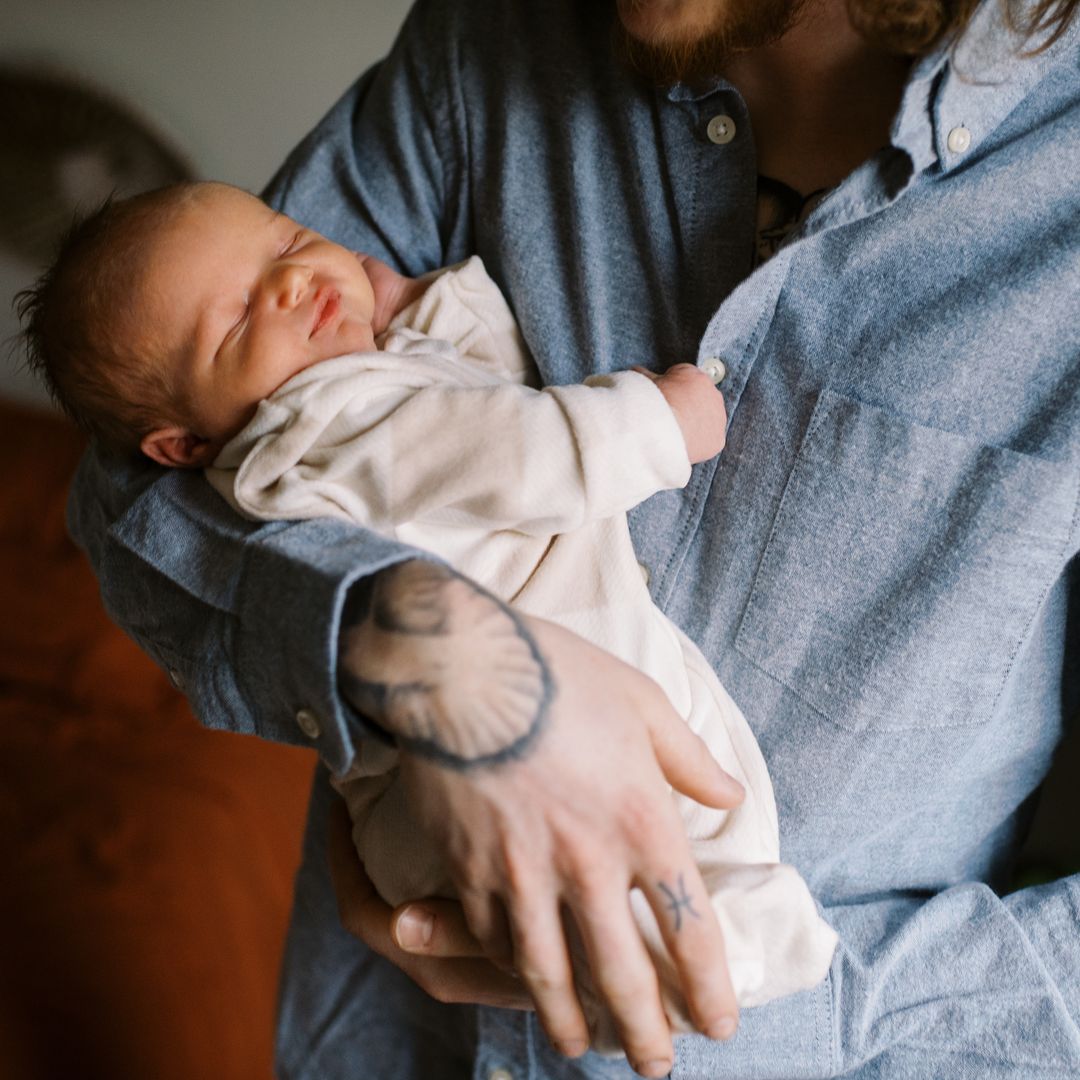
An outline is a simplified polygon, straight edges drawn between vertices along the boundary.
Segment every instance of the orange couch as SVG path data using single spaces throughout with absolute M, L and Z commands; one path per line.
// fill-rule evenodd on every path
M 272 1029 L 280 959 L 313 764 L 310 753 L 202 729 L 160 671 L 105 617 L 88 564 L 64 533 L 64 506 L 69 478 L 83 446 L 80 436 L 57 418 L 0 404 L 0 611 L 0 1046 L 0 1076 L 14 1080 L 129 1080 L 267 1080 L 272 1074 Z

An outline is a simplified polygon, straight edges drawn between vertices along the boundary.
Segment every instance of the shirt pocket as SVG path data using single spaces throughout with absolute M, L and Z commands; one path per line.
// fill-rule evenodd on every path
M 897 731 L 977 725 L 989 716 L 1042 599 L 1066 562 L 1070 528 L 1077 501 L 1078 479 L 1073 466 L 997 447 L 912 421 L 827 390 L 820 394 L 782 498 L 735 638 L 736 649 L 837 725 L 852 730 Z

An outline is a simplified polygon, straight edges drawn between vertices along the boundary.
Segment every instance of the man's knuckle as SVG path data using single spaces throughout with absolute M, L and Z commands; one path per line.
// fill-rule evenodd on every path
M 507 895 L 517 901 L 523 901 L 533 894 L 535 890 L 536 867 L 533 854 L 519 843 L 507 840 L 502 843 L 501 856 L 504 889 Z
M 636 848 L 649 849 L 665 840 L 665 819 L 648 792 L 640 790 L 632 790 L 627 792 L 617 812 L 617 818 L 621 834 L 630 840 Z
M 695 941 L 693 935 L 676 934 L 672 942 L 672 955 L 682 977 L 683 982 L 695 988 L 700 992 L 706 992 L 717 983 L 723 963 L 723 953 L 708 949 L 707 943 L 699 940 Z
M 637 702 L 642 712 L 654 716 L 661 714 L 671 714 L 673 710 L 670 701 L 665 692 L 658 682 L 650 676 L 641 673 L 640 684 L 634 686 L 634 698 Z
M 656 996 L 656 981 L 647 977 L 623 974 L 617 977 L 610 976 L 603 980 L 597 979 L 603 995 L 613 1013 L 621 1016 L 640 1011 L 642 1003 L 649 1000 L 649 994 Z
M 567 992 L 570 988 L 570 983 L 564 975 L 547 964 L 538 961 L 534 958 L 518 958 L 517 965 L 517 973 L 535 996 L 547 999 Z
M 488 877 L 488 861 L 476 847 L 471 846 L 466 849 L 456 852 L 453 857 L 455 876 L 459 892 L 473 892 L 479 890 Z
M 578 866 L 571 887 L 572 894 L 581 906 L 589 909 L 605 902 L 611 891 L 612 874 L 607 865 L 586 863 Z

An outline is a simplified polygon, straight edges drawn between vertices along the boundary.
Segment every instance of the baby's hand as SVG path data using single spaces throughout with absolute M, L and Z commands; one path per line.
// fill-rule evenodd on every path
M 726 437 L 726 410 L 723 396 L 706 373 L 692 364 L 681 362 L 659 376 L 641 366 L 633 369 L 653 380 L 671 408 L 683 434 L 691 465 L 710 459 L 724 448 Z

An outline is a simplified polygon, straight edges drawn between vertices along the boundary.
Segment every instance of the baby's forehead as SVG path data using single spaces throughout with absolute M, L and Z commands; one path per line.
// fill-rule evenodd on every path
M 229 259 L 230 254 L 259 246 L 263 235 L 278 215 L 255 197 L 223 185 L 214 185 L 218 190 L 208 190 L 155 222 L 150 222 L 145 235 L 147 260 L 167 273 L 188 265 L 215 262 L 218 270 L 228 275 L 240 272 L 240 265 Z
M 199 279 L 201 257 L 196 236 L 183 222 L 175 220 L 158 224 L 148 229 L 144 243 L 132 263 L 123 295 L 116 297 L 117 331 L 138 339 L 140 350 L 158 359 L 181 354 L 194 338 L 196 324 L 190 291 L 192 281 Z
M 243 191 L 224 184 L 208 183 L 176 201 L 175 205 L 163 207 L 158 215 L 149 217 L 143 224 L 147 243 L 195 235 L 205 241 L 231 242 L 238 243 L 250 238 L 252 232 L 269 226 L 279 215 L 259 199 Z
M 225 184 L 209 183 L 199 188 L 194 194 L 191 203 L 191 209 L 196 212 L 201 212 L 212 220 L 234 222 L 249 225 L 256 223 L 267 224 L 279 215 L 260 199 L 243 190 Z

